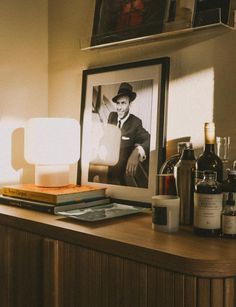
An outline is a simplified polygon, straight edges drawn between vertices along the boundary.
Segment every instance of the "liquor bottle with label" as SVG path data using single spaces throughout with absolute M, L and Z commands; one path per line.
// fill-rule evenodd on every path
M 223 205 L 225 205 L 229 197 L 229 193 L 232 193 L 233 197 L 233 199 L 236 199 L 236 169 L 230 169 L 228 172 L 228 177 L 227 179 L 223 181 L 222 185 L 223 195 Z
M 220 158 L 216 155 L 214 146 L 215 144 L 215 124 L 213 123 L 205 123 L 204 128 L 205 138 L 205 142 L 204 151 L 202 155 L 200 155 L 196 162 L 196 170 L 199 171 L 211 170 L 217 173 L 217 181 L 221 183 L 222 183 L 223 179 L 223 164 Z
M 236 209 L 235 202 L 233 194 L 233 192 L 229 192 L 228 195 L 228 197 L 225 204 L 224 209 L 222 212 L 222 234 L 224 237 L 235 238 L 236 238 Z
M 222 201 L 222 185 L 216 181 L 216 173 L 210 170 L 204 171 L 204 176 L 203 180 L 196 184 L 194 195 L 194 233 L 198 235 L 207 236 L 215 236 L 220 235 L 221 231 L 221 223 Z

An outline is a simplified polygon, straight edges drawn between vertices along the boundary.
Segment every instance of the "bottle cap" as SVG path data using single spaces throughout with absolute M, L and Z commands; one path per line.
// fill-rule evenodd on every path
M 226 205 L 229 205 L 234 206 L 235 205 L 235 201 L 233 197 L 233 193 L 231 192 L 229 192 L 228 195 L 228 199 L 226 201 Z
M 215 123 L 213 122 L 207 122 L 204 124 L 205 128 L 206 129 L 215 129 Z
M 204 124 L 205 138 L 205 143 L 208 144 L 214 144 L 215 142 L 215 123 L 212 122 L 208 122 Z

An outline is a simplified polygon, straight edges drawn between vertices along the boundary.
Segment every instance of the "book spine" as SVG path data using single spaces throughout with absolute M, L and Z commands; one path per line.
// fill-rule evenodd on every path
M 29 191 L 24 191 L 12 188 L 4 187 L 3 186 L 2 194 L 8 196 L 16 197 L 24 199 L 34 200 L 51 203 L 56 203 L 57 201 L 56 197 L 53 195 Z
M 12 206 L 23 208 L 34 210 L 47 213 L 54 214 L 54 209 L 56 207 L 48 205 L 43 205 L 31 204 L 30 202 L 26 202 L 19 200 L 12 200 L 1 198 L 0 199 L 0 203 Z
M 104 198 L 86 202 L 84 202 L 60 205 L 42 203 L 28 200 L 14 198 L 7 196 L 0 196 L 0 204 L 4 204 L 17 207 L 25 208 L 47 213 L 56 214 L 61 211 L 66 211 L 76 209 L 82 209 L 97 205 L 109 203 L 111 199 L 107 198 Z

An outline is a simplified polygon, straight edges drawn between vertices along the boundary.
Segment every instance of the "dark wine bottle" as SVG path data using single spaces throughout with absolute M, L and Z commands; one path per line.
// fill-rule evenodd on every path
M 196 169 L 199 173 L 199 171 L 211 170 L 217 173 L 217 181 L 221 183 L 222 183 L 223 179 L 223 164 L 220 158 L 216 155 L 214 146 L 215 144 L 215 124 L 213 123 L 205 123 L 204 128 L 205 138 L 205 142 L 204 151 L 202 155 L 200 155 L 196 162 Z
M 193 204 L 194 186 L 194 182 L 195 160 L 194 151 L 192 147 L 192 143 L 186 143 L 186 146 L 182 154 L 180 159 L 177 163 L 174 168 L 174 173 L 176 184 L 177 190 L 177 194 L 180 198 L 180 224 L 184 225 L 188 225 L 192 224 L 193 220 Z
M 221 232 L 221 223 L 222 201 L 222 185 L 216 181 L 216 172 L 210 171 L 204 171 L 204 176 L 203 180 L 196 184 L 195 188 L 194 197 L 194 233 L 198 235 L 205 236 L 218 236 Z

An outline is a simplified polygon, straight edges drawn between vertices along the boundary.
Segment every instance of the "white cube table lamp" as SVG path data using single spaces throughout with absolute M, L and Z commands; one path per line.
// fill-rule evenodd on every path
M 65 118 L 32 118 L 27 121 L 25 128 L 25 158 L 28 163 L 35 164 L 35 184 L 39 186 L 54 187 L 65 186 L 69 184 L 69 169 L 70 165 L 78 161 L 80 154 L 80 129 L 79 124 L 75 119 Z

